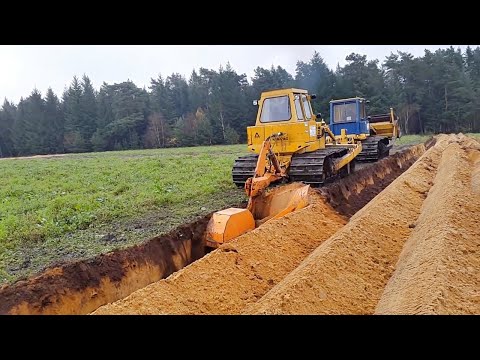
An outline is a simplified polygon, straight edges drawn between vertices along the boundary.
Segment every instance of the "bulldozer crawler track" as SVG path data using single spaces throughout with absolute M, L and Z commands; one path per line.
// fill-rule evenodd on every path
M 368 138 L 362 142 L 362 150 L 356 158 L 359 161 L 363 162 L 372 161 L 376 161 L 384 157 L 388 156 L 391 148 L 388 138 L 380 136 L 373 136 Z
M 235 184 L 239 187 L 243 187 L 247 179 L 254 176 L 256 166 L 258 158 L 258 154 L 249 154 L 251 155 L 242 156 L 236 159 L 233 166 L 232 173 L 232 179 Z
M 291 181 L 299 181 L 316 186 L 322 185 L 331 181 L 344 173 L 343 169 L 337 173 L 332 172 L 333 159 L 343 156 L 348 152 L 348 148 L 336 148 L 334 149 L 323 149 L 308 153 L 294 155 L 288 172 Z

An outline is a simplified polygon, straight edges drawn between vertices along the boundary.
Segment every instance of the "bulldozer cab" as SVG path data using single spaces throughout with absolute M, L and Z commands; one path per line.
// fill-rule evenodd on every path
M 336 136 L 341 135 L 341 130 L 345 128 L 348 134 L 363 134 L 367 135 L 370 133 L 369 124 L 369 120 L 366 115 L 366 111 L 365 104 L 368 102 L 363 98 L 356 97 L 348 99 L 334 100 L 330 101 L 330 128 Z
M 309 121 L 315 121 L 310 100 L 315 98 L 315 95 L 309 95 L 307 90 L 291 88 L 290 89 L 286 89 L 267 91 L 262 93 L 260 100 L 254 102 L 255 105 L 259 105 L 256 122 L 256 126 L 267 125 L 273 123 L 283 123 L 288 122 L 293 123 Z
M 254 105 L 258 105 L 256 124 L 247 128 L 248 144 L 249 151 L 259 154 L 263 142 L 274 134 L 283 134 L 280 136 L 276 136 L 275 151 L 279 151 L 285 154 L 292 154 L 301 150 L 309 149 L 312 151 L 321 147 L 320 143 L 322 136 L 317 130 L 316 116 L 313 111 L 311 104 L 311 99 L 315 99 L 315 95 L 309 95 L 307 90 L 292 88 L 262 92 L 260 100 L 254 101 Z

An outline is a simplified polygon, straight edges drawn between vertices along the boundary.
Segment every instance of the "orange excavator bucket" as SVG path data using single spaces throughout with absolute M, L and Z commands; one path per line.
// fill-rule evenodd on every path
M 305 207 L 309 204 L 308 199 L 308 195 L 309 185 L 304 185 L 300 183 L 293 183 L 288 185 L 274 188 L 255 199 L 255 202 L 253 210 L 253 215 L 256 220 L 256 225 L 258 226 L 270 220 L 276 219 L 296 210 Z
M 239 236 L 270 220 L 277 218 L 308 205 L 308 193 L 309 185 L 304 185 L 300 183 L 295 183 L 269 190 L 267 189 L 270 184 L 286 177 L 285 169 L 281 167 L 278 159 L 272 149 L 271 140 L 283 135 L 283 132 L 271 135 L 264 141 L 258 157 L 257 163 L 253 177 L 246 180 L 245 187 L 246 194 L 249 198 L 247 209 L 231 208 L 214 213 L 208 224 L 205 239 L 206 245 L 214 248 Z
M 207 226 L 206 237 L 206 245 L 214 248 L 239 236 L 270 220 L 276 219 L 296 210 L 304 207 L 308 205 L 308 193 L 309 185 L 305 185 L 298 183 L 293 183 L 288 185 L 271 189 L 254 198 L 252 203 L 251 210 L 236 208 L 230 208 L 214 213 Z
M 206 245 L 215 248 L 222 244 L 255 228 L 255 221 L 252 214 L 248 209 L 233 208 L 229 208 L 214 213 L 207 226 Z

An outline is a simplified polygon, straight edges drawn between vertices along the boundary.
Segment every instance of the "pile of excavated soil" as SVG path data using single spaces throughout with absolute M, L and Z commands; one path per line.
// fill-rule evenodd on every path
M 478 180 L 480 169 L 480 144 L 471 139 L 460 137 L 459 142 L 450 144 L 443 153 L 434 182 L 413 231 L 404 248 L 397 264 L 397 268 L 389 282 L 376 309 L 377 314 L 480 314 L 480 190 Z
M 244 308 L 258 300 L 295 267 L 320 244 L 332 235 L 345 224 L 344 218 L 334 211 L 332 206 L 341 214 L 348 217 L 364 205 L 420 157 L 426 151 L 423 143 L 375 164 L 367 171 L 362 171 L 321 189 L 313 190 L 309 193 L 314 203 L 307 208 L 288 215 L 276 221 L 265 224 L 260 228 L 237 239 L 166 279 L 139 290 L 125 299 L 100 308 L 93 314 L 240 314 Z
M 404 172 L 425 152 L 425 148 L 431 146 L 435 141 L 430 141 L 426 144 L 419 144 L 403 150 L 374 163 L 366 163 L 369 165 L 360 169 L 356 169 L 354 173 L 347 177 L 316 190 L 323 195 L 330 205 L 341 214 L 350 217 L 362 208 L 399 176 Z
M 415 227 L 415 223 L 421 212 L 422 205 L 432 185 L 443 150 L 455 139 L 444 136 L 404 173 L 394 181 L 382 192 L 352 217 L 347 225 L 320 246 L 283 280 L 257 302 L 246 308 L 242 313 L 251 314 L 373 314 L 388 281 L 395 269 L 395 265 L 403 246 Z
M 169 277 L 136 291 L 124 299 L 99 308 L 94 314 L 236 314 L 249 304 L 254 303 L 283 278 L 287 274 L 297 267 L 304 258 L 345 224 L 346 220 L 336 212 L 315 192 L 310 191 L 310 206 L 289 214 L 279 220 L 266 223 L 262 226 L 224 245 Z
M 204 255 L 203 236 L 208 216 L 192 223 L 183 225 L 170 233 L 151 239 L 140 245 L 98 256 L 90 259 L 59 264 L 32 278 L 9 285 L 0 288 L 0 314 L 82 314 L 89 313 L 101 306 L 124 298 L 133 292 L 167 276 L 196 260 Z M 342 215 L 349 217 L 361 208 L 386 186 L 409 167 L 425 150 L 425 145 L 418 145 L 369 165 L 369 169 L 358 169 L 354 175 L 342 179 L 338 179 L 333 183 L 314 191 L 316 195 L 320 194 L 326 202 Z M 308 251 L 313 251 L 316 245 L 328 237 L 328 232 L 311 242 L 309 238 L 300 255 L 304 258 Z M 252 299 L 261 296 L 266 290 L 257 291 L 257 281 L 254 281 L 252 290 L 244 289 L 242 294 L 255 294 Z M 281 268 L 279 273 L 283 273 L 300 260 L 294 258 L 292 264 L 286 257 L 288 268 Z M 279 277 L 267 279 L 268 287 L 272 286 Z M 282 243 L 282 246 L 298 246 L 297 242 Z M 249 258 L 248 252 L 242 251 L 242 258 Z M 286 250 L 278 256 L 287 256 L 290 250 Z M 262 241 L 269 241 L 270 237 L 262 238 Z M 302 239 L 293 239 L 302 244 Z M 211 271 L 202 267 L 203 272 Z M 273 189 L 285 189 L 281 186 Z M 301 231 L 297 236 L 303 237 Z M 279 257 L 278 262 L 284 262 Z

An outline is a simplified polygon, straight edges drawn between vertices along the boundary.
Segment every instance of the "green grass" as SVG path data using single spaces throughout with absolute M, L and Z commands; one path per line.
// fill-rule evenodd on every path
M 464 134 L 471 137 L 479 141 L 480 141 L 480 133 L 466 133 L 468 134 Z
M 420 143 L 425 141 L 432 136 L 435 136 L 432 134 L 428 134 L 424 135 L 405 135 L 400 138 L 401 139 L 396 139 L 395 144 L 397 146 L 408 145 L 412 145 Z M 465 135 L 472 137 L 478 140 L 480 140 L 480 133 L 466 133 Z
M 425 141 L 433 135 L 404 135 L 400 137 L 401 138 L 395 140 L 395 145 L 398 146 L 409 145 L 413 145 L 421 143 Z
M 167 231 L 180 224 L 217 209 L 237 203 L 244 199 L 244 191 L 235 187 L 231 181 L 231 167 L 235 158 L 246 151 L 246 145 L 221 146 L 152 150 L 143 150 L 67 155 L 63 157 L 31 159 L 9 159 L 0 161 L 0 171 L 2 178 L 0 189 L 0 282 L 11 281 L 28 275 L 56 261 L 72 258 L 83 258 L 141 241 L 148 237 Z

